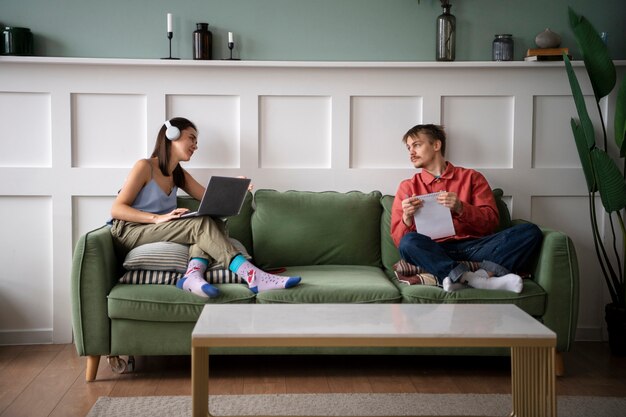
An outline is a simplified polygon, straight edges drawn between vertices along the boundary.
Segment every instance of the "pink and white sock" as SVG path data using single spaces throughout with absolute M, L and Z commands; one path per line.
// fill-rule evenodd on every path
M 206 282 L 204 275 L 208 265 L 208 260 L 200 258 L 192 258 L 189 263 L 187 271 L 184 277 L 177 282 L 176 286 L 181 289 L 191 292 L 203 298 L 211 298 L 219 295 L 219 291 L 217 288 Z
M 251 290 L 256 293 L 268 290 L 290 288 L 300 283 L 302 277 L 294 277 L 282 276 L 268 273 L 258 268 L 246 259 L 241 254 L 234 257 L 229 266 L 230 270 L 246 280 Z

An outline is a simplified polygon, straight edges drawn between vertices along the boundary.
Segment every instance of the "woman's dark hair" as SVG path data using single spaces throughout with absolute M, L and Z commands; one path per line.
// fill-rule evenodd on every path
M 169 176 L 168 168 L 170 159 L 171 140 L 167 139 L 165 133 L 167 128 L 164 123 L 158 133 L 154 149 L 151 157 L 156 157 L 158 161 L 159 169 L 164 176 Z M 181 117 L 177 117 L 169 120 L 171 125 L 178 128 L 181 132 L 190 127 L 197 131 L 197 129 L 193 122 Z M 184 188 L 185 184 L 185 180 L 184 173 L 180 164 L 177 164 L 172 174 L 175 185 L 180 188 Z
M 406 143 L 409 137 L 417 138 L 420 133 L 424 134 L 428 137 L 431 144 L 436 140 L 439 140 L 441 143 L 441 152 L 442 156 L 445 156 L 446 140 L 446 135 L 443 126 L 431 124 L 423 124 L 421 125 L 417 125 L 407 131 L 407 132 L 403 137 L 403 142 Z

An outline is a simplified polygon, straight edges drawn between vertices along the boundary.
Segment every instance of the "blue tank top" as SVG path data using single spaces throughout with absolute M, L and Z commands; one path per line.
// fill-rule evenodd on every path
M 166 214 L 177 208 L 177 195 L 178 187 L 174 186 L 169 195 L 165 193 L 153 178 L 139 191 L 139 192 L 131 206 L 136 209 L 155 214 Z M 110 219 L 105 223 L 112 225 L 114 219 Z
M 177 207 L 177 186 L 173 187 L 169 195 L 164 192 L 154 179 L 151 179 L 140 191 L 132 205 L 132 207 L 139 210 L 156 214 L 165 214 L 170 212 Z

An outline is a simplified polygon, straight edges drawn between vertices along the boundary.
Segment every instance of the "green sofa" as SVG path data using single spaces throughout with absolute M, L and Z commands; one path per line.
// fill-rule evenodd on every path
M 392 266 L 399 260 L 399 254 L 390 237 L 389 230 L 392 196 L 383 196 L 378 192 L 317 192 L 258 190 L 253 196 L 249 194 L 239 215 L 228 220 L 227 226 L 230 236 L 240 241 L 247 249 L 257 265 L 265 269 L 285 267 L 290 275 L 301 275 L 302 281 L 298 287 L 254 294 L 243 284 L 219 284 L 221 296 L 207 301 L 169 285 L 132 285 L 119 283 L 125 254 L 114 246 L 108 226 L 91 231 L 80 238 L 74 251 L 71 284 L 75 345 L 80 356 L 88 356 L 87 380 L 95 379 L 100 356 L 139 355 L 190 355 L 191 331 L 205 303 L 300 303 L 304 309 L 308 303 L 514 303 L 557 333 L 557 352 L 568 352 L 574 340 L 578 310 L 578 266 L 573 244 L 566 234 L 545 229 L 541 251 L 528 267 L 533 277 L 525 280 L 523 293 L 469 289 L 448 293 L 435 286 L 401 284 L 395 277 Z M 396 348 L 348 349 L 285 349 L 265 349 L 216 351 L 223 354 L 276 354 L 280 353 L 321 354 L 502 354 L 507 352 L 481 349 L 445 350 Z M 494 190 L 501 216 L 501 227 L 507 227 L 512 223 L 500 190 Z M 181 197 L 178 204 L 193 208 L 196 201 Z

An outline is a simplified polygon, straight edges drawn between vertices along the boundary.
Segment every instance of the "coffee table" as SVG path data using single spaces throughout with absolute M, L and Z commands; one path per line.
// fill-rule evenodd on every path
M 192 333 L 192 404 L 194 417 L 208 417 L 209 349 L 216 347 L 506 347 L 511 348 L 512 416 L 529 417 L 556 417 L 555 374 L 555 356 L 556 334 L 514 305 L 466 304 L 244 304 L 215 305 L 207 304 L 204 309 Z

